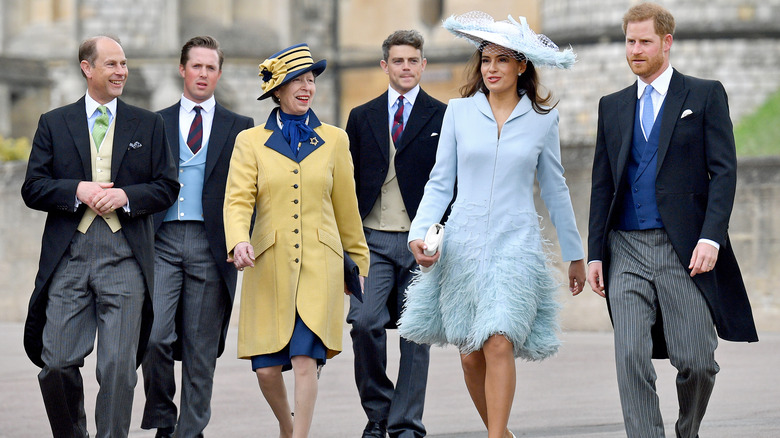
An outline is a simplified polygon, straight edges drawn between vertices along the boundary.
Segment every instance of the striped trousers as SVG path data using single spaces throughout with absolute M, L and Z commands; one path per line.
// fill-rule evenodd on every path
M 651 360 L 653 343 L 651 336 L 651 328 L 660 312 L 663 322 L 663 331 L 671 363 L 678 371 L 676 382 L 679 407 L 679 416 L 675 425 L 676 437 L 696 438 L 710 397 L 719 368 L 714 357 L 717 341 L 713 320 L 706 301 L 687 271 L 674 250 L 665 231 L 661 229 L 636 231 L 612 231 L 609 237 L 611 260 L 609 271 L 608 297 L 614 325 L 615 351 L 618 384 L 625 426 L 628 437 L 655 438 L 664 436 L 664 428 L 655 386 L 656 374 Z

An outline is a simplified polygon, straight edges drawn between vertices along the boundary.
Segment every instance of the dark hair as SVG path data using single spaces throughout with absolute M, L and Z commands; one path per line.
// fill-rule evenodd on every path
M 415 30 L 398 30 L 387 37 L 382 44 L 383 60 L 387 62 L 389 55 L 389 51 L 392 46 L 408 45 L 420 51 L 422 57 L 424 40 L 421 34 Z
M 655 32 L 662 38 L 668 34 L 673 35 L 675 28 L 675 21 L 673 15 L 666 9 L 658 4 L 650 3 L 640 3 L 630 8 L 623 17 L 622 29 L 625 35 L 628 23 L 644 21 L 649 19 L 653 19 Z
M 80 44 L 78 53 L 79 65 L 83 61 L 87 61 L 91 67 L 95 67 L 95 60 L 98 56 L 97 49 L 97 42 L 99 39 L 106 38 L 111 39 L 121 46 L 121 42 L 118 37 L 110 35 L 98 35 L 86 39 Z M 87 78 L 82 69 L 81 72 L 82 76 Z
M 531 102 L 534 111 L 540 114 L 548 114 L 557 104 L 557 102 L 552 103 L 552 96 L 549 92 L 544 95 L 540 95 L 540 89 L 544 87 L 540 84 L 537 72 L 532 62 L 526 59 L 526 68 L 522 75 L 518 77 L 517 86 L 517 92 L 518 96 L 527 95 Z M 482 76 L 481 67 L 482 51 L 478 49 L 467 63 L 466 70 L 467 81 L 459 90 L 462 97 L 471 97 L 481 90 L 485 95 L 489 95 L 489 90 L 484 83 Z M 524 59 L 525 57 L 522 53 L 516 52 L 511 55 L 514 59 Z
M 219 58 L 219 69 L 221 72 L 224 59 L 224 55 L 217 40 L 210 36 L 196 36 L 187 41 L 183 46 L 181 50 L 180 65 L 185 66 L 189 58 L 189 53 L 192 48 L 200 47 L 217 51 Z

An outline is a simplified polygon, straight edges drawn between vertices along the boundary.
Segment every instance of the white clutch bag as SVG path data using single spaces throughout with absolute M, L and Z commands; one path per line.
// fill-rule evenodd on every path
M 427 247 L 424 251 L 425 256 L 433 256 L 440 248 L 443 240 L 444 230 L 444 226 L 437 223 L 431 226 L 426 233 L 424 241 Z M 433 264 L 428 268 L 421 266 L 421 272 L 426 273 L 430 271 L 433 267 Z

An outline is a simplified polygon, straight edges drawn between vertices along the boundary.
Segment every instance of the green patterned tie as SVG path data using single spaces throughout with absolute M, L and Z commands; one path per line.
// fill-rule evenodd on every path
M 109 123 L 109 118 L 106 106 L 100 105 L 97 110 L 101 113 L 95 120 L 92 131 L 92 135 L 96 145 L 98 151 L 108 129 Z

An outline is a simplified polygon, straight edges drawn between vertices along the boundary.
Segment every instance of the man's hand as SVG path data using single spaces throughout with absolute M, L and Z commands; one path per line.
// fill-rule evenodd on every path
M 115 206 L 110 203 L 111 199 L 107 199 L 102 202 L 100 206 L 96 206 L 97 201 L 103 200 L 106 196 L 105 191 L 113 187 L 113 183 L 103 183 L 88 181 L 81 181 L 77 187 L 76 195 L 79 200 L 90 208 L 97 214 L 102 216 L 106 212 L 110 211 L 109 206 L 118 208 L 126 204 L 127 199 L 122 190 L 125 201 L 120 205 Z
M 606 297 L 604 290 L 605 290 L 603 278 L 603 266 L 602 262 L 598 261 L 593 261 L 588 266 L 588 271 L 587 280 L 591 288 L 594 292 L 602 297 Z
M 101 215 L 109 213 L 115 210 L 123 208 L 127 204 L 128 200 L 126 193 L 122 189 L 116 188 L 107 188 L 95 194 L 93 201 L 94 209 Z
M 690 276 L 693 277 L 698 274 L 711 271 L 714 267 L 718 258 L 718 249 L 711 245 L 705 242 L 699 242 L 696 246 L 692 254 L 688 269 L 691 269 Z

